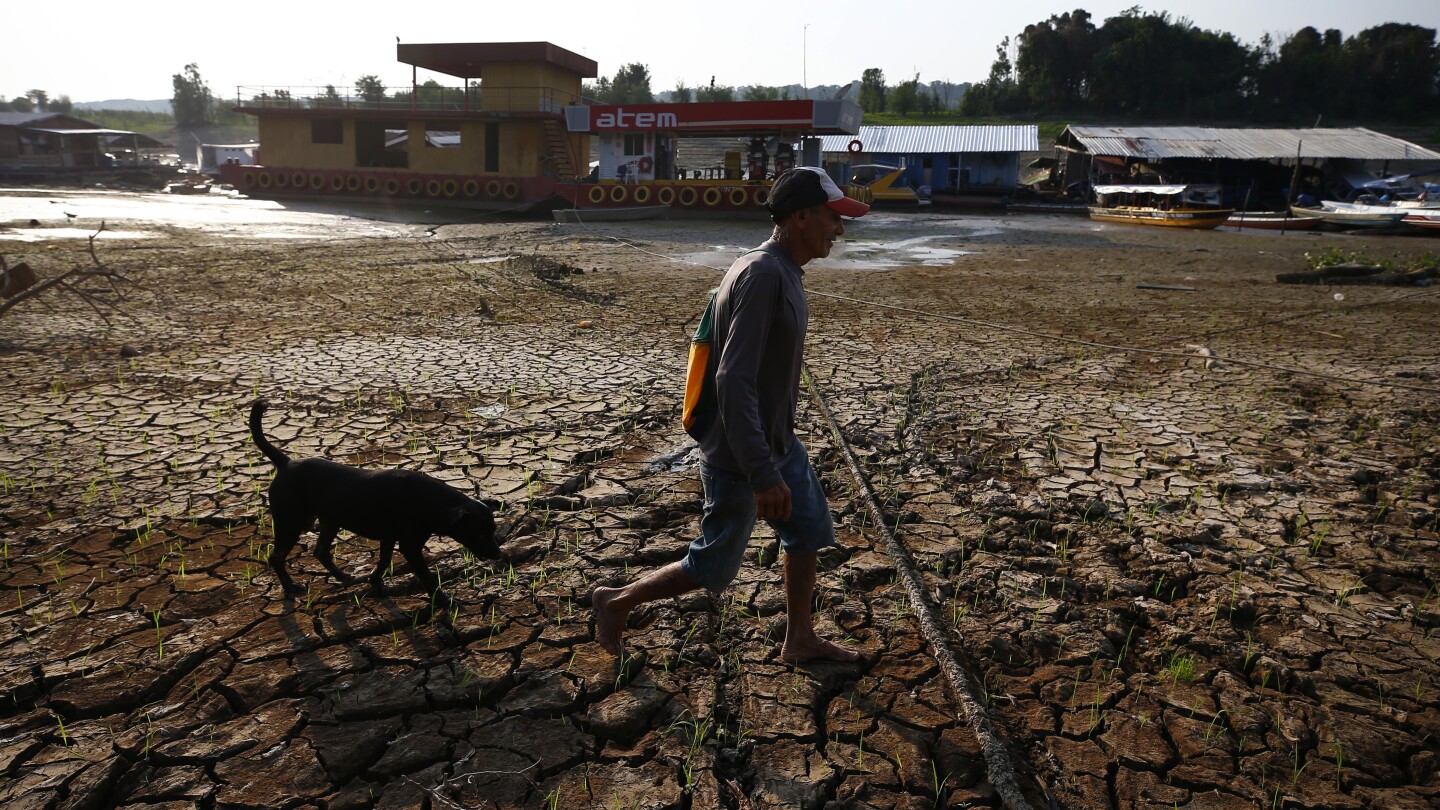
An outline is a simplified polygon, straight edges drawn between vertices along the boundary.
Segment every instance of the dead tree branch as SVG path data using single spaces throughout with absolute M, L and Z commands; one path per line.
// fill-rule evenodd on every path
M 20 291 L 8 299 L 0 302 L 0 318 L 25 301 L 38 300 L 51 290 L 56 288 L 74 295 L 90 306 L 108 326 L 111 314 L 118 314 L 134 318 L 114 303 L 98 297 L 78 286 L 86 281 L 101 280 L 107 282 L 118 293 L 122 284 L 134 282 L 121 273 L 106 266 L 99 258 L 95 248 L 95 239 L 106 228 L 103 220 L 97 232 L 89 237 L 88 252 L 92 264 L 88 266 L 78 266 L 66 271 L 55 277 L 42 281 Z M 9 267 L 0 256 L 0 269 L 9 274 Z

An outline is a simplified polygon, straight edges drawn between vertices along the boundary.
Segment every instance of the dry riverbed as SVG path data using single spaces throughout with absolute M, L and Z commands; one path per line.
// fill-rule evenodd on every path
M 1327 247 L 1403 259 L 1438 247 L 1420 237 L 1150 231 L 1059 217 L 876 216 L 854 224 L 834 257 L 811 268 L 810 384 L 798 421 L 836 513 L 839 545 L 821 556 L 820 626 L 865 651 L 861 665 L 784 666 L 775 653 L 784 609 L 775 538 L 762 529 L 734 587 L 637 610 L 619 662 L 590 643 L 588 592 L 681 558 L 701 513 L 698 476 L 677 416 L 688 333 L 727 260 L 767 235 L 764 223 L 680 221 L 580 226 L 453 216 L 419 224 L 256 208 L 204 200 L 162 217 L 152 194 L 107 200 L 52 202 L 36 227 L 9 198 L 0 254 L 47 277 L 90 261 L 84 237 L 113 206 L 95 255 L 133 283 L 91 289 L 119 307 L 108 324 L 79 297 L 52 293 L 0 317 L 0 621 L 0 805 L 9 808 L 907 808 L 1001 806 L 979 743 L 915 616 L 929 610 L 970 679 L 1032 808 L 1431 808 L 1440 802 L 1440 439 L 1440 298 L 1429 288 L 1289 286 L 1273 280 Z M 427 550 L 459 606 L 452 625 L 414 622 L 426 601 L 402 566 L 381 593 L 334 582 L 305 549 L 289 567 L 308 594 L 287 601 L 266 566 L 268 464 L 249 440 L 245 412 L 257 394 L 270 399 L 269 434 L 292 455 L 423 470 L 504 505 L 505 561 L 473 561 L 439 538 Z M 880 532 L 893 530 L 929 593 L 923 606 L 908 597 Z M 343 569 L 368 573 L 376 549 L 347 535 L 336 552 Z M 860 465 L 858 482 L 819 405 L 823 400 Z M 865 507 L 867 489 L 885 512 L 881 529 Z

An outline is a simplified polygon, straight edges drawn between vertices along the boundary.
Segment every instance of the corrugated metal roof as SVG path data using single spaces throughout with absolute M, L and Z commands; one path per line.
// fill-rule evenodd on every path
M 1096 155 L 1150 159 L 1169 158 L 1209 158 L 1251 160 L 1293 159 L 1299 151 L 1302 158 L 1325 159 L 1347 158 L 1361 160 L 1437 160 L 1440 154 L 1403 140 L 1362 128 L 1334 129 L 1253 129 L 1196 127 L 1074 126 L 1067 128 L 1056 143 L 1073 147 L 1077 145 Z
M 56 113 L 42 112 L 31 112 L 27 113 L 6 111 L 7 112 L 0 112 L 0 125 L 9 126 L 21 126 L 36 121 L 58 117 Z
M 1038 127 L 1034 125 L 945 125 L 919 126 L 862 126 L 856 136 L 840 135 L 822 136 L 822 152 L 846 152 L 852 139 L 859 139 L 866 154 L 958 153 L 1038 151 Z

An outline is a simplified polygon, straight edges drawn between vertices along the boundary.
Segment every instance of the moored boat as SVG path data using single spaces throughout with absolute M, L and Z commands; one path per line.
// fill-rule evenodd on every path
M 1399 209 L 1386 205 L 1368 205 L 1325 200 L 1320 202 L 1319 206 L 1311 208 L 1292 206 L 1291 211 L 1296 216 L 1318 216 L 1326 223 L 1348 227 L 1390 227 L 1395 225 L 1415 209 Z
M 1400 222 L 1405 225 L 1414 227 L 1429 231 L 1440 232 L 1440 211 L 1416 211 L 1412 209 Z
M 238 87 L 234 110 L 256 117 L 264 146 L 251 163 L 228 162 L 218 166 L 223 181 L 247 196 L 342 201 L 369 199 L 389 205 L 443 206 L 518 214 L 548 212 L 556 207 L 587 209 L 663 206 L 726 215 L 762 214 L 769 180 L 793 166 L 818 162 L 817 140 L 824 135 L 857 133 L 862 113 L 853 101 L 808 99 L 634 104 L 593 103 L 582 95 L 583 80 L 599 75 L 595 61 L 547 42 L 496 42 L 397 44 L 397 60 L 405 65 L 464 80 L 460 88 L 413 80 L 410 90 L 364 97 L 338 94 L 334 88 Z M 749 150 L 728 149 L 714 166 L 700 142 L 749 140 Z M 855 187 L 846 193 L 868 196 L 869 190 Z M 596 148 L 598 161 L 586 160 Z
M 1108 185 L 1094 187 L 1097 204 L 1089 206 L 1090 219 L 1099 221 L 1194 229 L 1213 229 L 1225 223 L 1235 209 L 1220 207 L 1220 187 L 1213 185 Z
M 913 207 L 929 205 L 931 200 L 920 197 L 916 189 L 910 186 L 905 176 L 903 167 L 872 164 L 851 167 L 850 185 L 865 189 L 869 204 L 882 206 Z
M 1317 230 L 1325 221 L 1317 216 L 1296 216 L 1283 211 L 1262 211 L 1258 212 L 1235 212 L 1223 224 L 1240 229 L 1283 230 Z

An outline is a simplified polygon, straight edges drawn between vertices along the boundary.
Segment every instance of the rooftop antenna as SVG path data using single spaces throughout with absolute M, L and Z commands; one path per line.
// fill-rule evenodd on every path
M 802 27 L 802 90 L 806 99 L 808 98 L 808 22 Z

